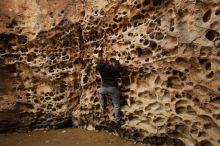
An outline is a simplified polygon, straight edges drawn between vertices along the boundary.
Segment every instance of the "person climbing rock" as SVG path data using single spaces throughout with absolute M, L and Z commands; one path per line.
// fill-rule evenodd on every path
M 122 68 L 119 61 L 119 57 L 109 59 L 109 57 L 108 57 L 104 60 L 105 59 L 100 59 L 99 63 L 96 66 L 96 68 L 99 72 L 101 76 L 102 80 L 102 86 L 99 91 L 99 101 L 101 106 L 103 110 L 105 110 L 107 105 L 105 97 L 107 94 L 111 96 L 114 107 L 115 118 L 114 123 L 115 121 L 116 126 L 120 126 L 124 124 L 125 122 L 121 119 L 120 108 L 120 94 L 121 94 L 118 88 L 117 77 L 117 76 L 120 72 L 122 69 Z

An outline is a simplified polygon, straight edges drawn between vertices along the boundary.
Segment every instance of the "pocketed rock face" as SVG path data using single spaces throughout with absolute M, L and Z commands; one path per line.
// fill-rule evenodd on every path
M 124 0 L 120 1 L 92 0 L 80 0 L 46 1 L 28 1 L 2 0 L 0 4 L 4 6 L 0 14 L 0 28 L 1 76 L 0 93 L 1 115 L 0 122 L 1 126 L 0 131 L 6 131 L 11 127 L 15 129 L 72 126 L 100 130 L 105 130 L 116 133 L 123 137 L 146 143 L 157 145 L 165 144 L 170 145 L 178 145 L 215 146 L 220 145 L 220 77 L 220 2 L 216 0 L 185 1 L 173 0 Z M 101 84 L 101 80 L 95 68 L 96 57 L 102 52 L 102 56 L 109 55 L 119 55 L 124 68 L 119 80 L 122 93 L 122 111 L 126 124 L 121 128 L 114 128 L 111 122 L 114 117 L 110 99 L 107 113 L 101 113 L 98 96 L 98 90 Z

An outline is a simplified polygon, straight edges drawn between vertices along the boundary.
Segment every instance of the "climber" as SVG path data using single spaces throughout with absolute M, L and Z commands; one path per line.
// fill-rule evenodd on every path
M 99 100 L 102 110 L 105 111 L 107 105 L 105 97 L 106 94 L 108 94 L 111 96 L 114 107 L 115 118 L 114 123 L 115 121 L 116 126 L 122 126 L 125 122 L 121 119 L 120 110 L 120 92 L 118 88 L 117 77 L 117 76 L 121 70 L 122 69 L 119 61 L 119 57 L 109 59 L 109 57 L 108 57 L 104 60 L 105 59 L 100 59 L 98 65 L 97 63 L 96 68 L 99 72 L 101 76 L 102 80 L 102 86 L 99 91 Z

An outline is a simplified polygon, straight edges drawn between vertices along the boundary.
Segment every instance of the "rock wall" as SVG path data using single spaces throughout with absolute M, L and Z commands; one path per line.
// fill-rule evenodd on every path
M 1 0 L 0 21 L 0 100 L 0 131 L 32 129 L 37 128 L 56 128 L 68 126 L 82 127 L 88 129 L 105 130 L 136 141 L 158 145 L 178 145 L 215 146 L 220 145 L 220 77 L 220 2 L 215 0 L 107 0 L 24 0 Z M 95 68 L 96 57 L 100 54 L 106 55 L 119 56 L 124 69 L 119 80 L 122 93 L 122 111 L 126 124 L 120 128 L 114 127 L 111 122 L 114 117 L 110 99 L 107 113 L 100 112 L 100 106 L 98 100 L 98 90 L 101 84 L 101 79 Z

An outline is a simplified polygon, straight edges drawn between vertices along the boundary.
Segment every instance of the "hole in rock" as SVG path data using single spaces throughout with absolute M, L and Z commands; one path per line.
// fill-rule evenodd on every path
M 136 102 L 133 96 L 132 98 L 131 96 L 130 101 L 131 106 L 132 105 Z
M 192 122 L 189 120 L 184 120 L 184 122 L 188 125 L 190 125 Z
M 127 27 L 124 27 L 122 31 L 123 32 L 127 31 Z
M 220 38 L 218 38 L 214 40 L 214 46 L 218 48 L 220 48 Z
M 170 3 L 170 1 L 166 1 L 165 4 L 166 8 Z
M 164 122 L 164 118 L 160 117 L 158 117 L 154 119 L 153 122 L 157 123 L 161 123 Z
M 9 25 L 6 27 L 10 28 L 14 28 L 17 24 L 17 21 L 13 19 Z
M 143 23 L 134 22 L 134 27 L 136 27 L 142 24 Z
M 193 108 L 189 105 L 187 107 L 187 112 L 191 114 L 192 115 L 196 115 L 196 113 Z
M 199 64 L 203 64 L 208 61 L 206 60 L 208 59 L 203 59 L 199 58 Z
M 176 113 L 178 114 L 182 114 L 186 112 L 186 108 L 181 106 L 176 108 Z
M 209 79 L 213 77 L 214 75 L 213 71 L 211 71 L 207 76 L 206 74 L 206 78 L 210 78 Z
M 134 48 L 136 46 L 133 44 L 129 46 L 131 47 L 129 48 Z
M 196 126 L 192 125 L 190 132 L 193 134 L 197 134 L 198 132 L 198 128 Z
M 47 100 L 51 100 L 51 98 L 49 97 L 44 98 Z
M 167 87 L 174 88 L 180 88 L 182 85 L 179 78 L 174 76 L 170 76 L 172 77 L 168 77 L 167 83 Z
M 142 8 L 141 13 L 145 15 L 145 19 L 147 15 L 148 18 L 149 16 L 149 15 L 144 13 L 148 12 L 145 10 L 147 9 L 143 9 Z
M 177 124 L 176 126 L 175 124 L 175 128 L 178 132 L 182 133 L 186 133 L 188 129 L 186 125 L 182 124 Z
M 187 63 L 187 59 L 183 57 L 177 57 L 175 61 L 178 63 Z
M 213 41 L 215 37 L 219 35 L 220 34 L 216 31 L 212 30 L 208 30 L 205 36 L 209 41 Z
M 159 19 L 156 21 L 159 26 L 161 26 L 161 20 Z
M 206 121 L 213 122 L 213 119 L 209 116 L 211 115 L 199 115 L 199 119 L 200 118 Z
M 209 146 L 213 146 L 213 144 L 207 140 L 202 140 L 201 143 L 200 141 L 198 145 L 196 143 L 196 146 Z
M 146 39 L 144 42 L 144 45 L 148 45 L 149 43 L 150 42 Z
M 187 101 L 185 100 L 179 100 L 176 102 L 176 106 L 181 106 L 179 105 L 187 104 Z M 177 98 L 181 98 L 182 97 L 178 94 L 177 93 L 175 97 Z M 178 97 L 179 96 L 181 97 Z
M 162 40 L 164 36 L 161 32 L 157 32 L 156 35 L 155 39 L 156 38 L 158 40 Z
M 207 69 L 205 70 L 210 70 L 211 68 L 211 64 L 212 63 L 208 62 L 205 67 Z
M 148 62 L 149 60 L 149 58 L 145 59 L 145 62 Z
M 79 14 L 81 14 L 81 16 L 85 16 L 85 11 L 83 11 Z
M 170 27 L 170 31 L 174 31 L 174 27 Z
M 198 137 L 205 137 L 206 135 L 207 134 L 203 131 L 202 131 L 198 133 Z
M 35 104 L 36 103 L 40 103 L 41 102 L 37 99 L 34 99 Z
M 153 53 L 153 52 L 147 49 L 145 49 L 146 56 L 147 55 L 152 55 Z
M 137 115 L 141 115 L 139 116 L 143 115 L 144 111 L 142 110 L 137 110 L 133 112 Z
M 211 17 L 212 11 L 210 9 L 204 14 L 202 20 L 203 18 L 203 22 L 208 22 L 209 21 Z
M 142 137 L 144 136 L 140 133 L 137 132 L 135 133 L 130 137 L 136 141 L 140 138 L 138 137 Z
M 220 9 L 217 9 L 215 13 L 215 15 L 220 15 Z
M 154 39 L 154 35 L 155 33 L 154 32 L 152 33 L 148 36 L 152 39 Z
M 21 96 L 17 96 L 17 99 L 22 99 L 22 97 Z
M 106 33 L 110 35 L 114 33 L 112 28 L 107 28 L 106 32 L 108 32 Z
M 150 41 L 150 46 L 154 51 L 157 47 L 157 43 L 153 41 Z
M 137 48 L 136 50 L 138 55 L 139 58 L 142 54 L 142 49 L 141 48 Z
M 127 60 L 131 60 L 131 57 L 129 56 L 128 55 Z
M 49 14 L 52 19 L 53 17 L 53 12 L 50 12 Z
M 208 123 L 204 125 L 204 128 L 207 129 L 216 128 L 216 125 L 213 123 Z
M 133 33 L 128 33 L 128 36 L 133 36 Z
M 136 15 L 135 15 L 131 18 L 134 19 L 144 19 L 146 17 L 142 14 L 138 14 Z
M 214 98 L 210 101 L 217 104 L 220 104 L 220 97 L 219 96 Z
M 112 27 L 114 29 L 116 29 L 118 27 L 117 24 L 113 24 Z
M 181 98 L 181 95 L 177 93 L 175 96 L 177 98 Z M 181 102 L 182 105 L 182 100 L 180 100 Z M 180 102 L 178 100 L 178 102 L 176 104 Z M 184 104 L 185 104 L 185 103 L 184 102 Z
M 213 114 L 213 116 L 216 120 L 220 120 L 220 114 Z
M 166 71 L 166 73 L 168 76 L 171 72 L 170 71 Z
M 175 70 L 172 71 L 174 76 L 178 74 L 179 71 Z
M 152 2 L 149 0 L 144 0 L 142 4 L 144 6 L 146 6 L 150 4 Z
M 141 8 L 141 4 L 138 4 L 136 7 L 136 9 L 140 9 Z
M 20 44 L 25 44 L 27 41 L 27 36 L 18 36 L 17 42 Z
M 161 5 L 164 0 L 152 0 L 154 6 L 158 6 Z

